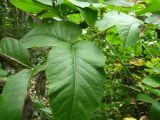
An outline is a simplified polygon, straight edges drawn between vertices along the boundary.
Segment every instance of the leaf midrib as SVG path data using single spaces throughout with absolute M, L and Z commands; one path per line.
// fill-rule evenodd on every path
M 76 84 L 76 59 L 75 55 L 76 57 L 75 52 L 74 45 L 71 45 L 71 49 L 73 61 L 73 93 L 72 104 L 71 111 L 70 120 L 72 120 L 73 108 L 75 100 L 75 96 Z

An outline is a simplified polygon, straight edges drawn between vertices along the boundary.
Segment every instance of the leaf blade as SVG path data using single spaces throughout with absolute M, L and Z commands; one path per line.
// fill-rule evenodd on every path
M 65 46 L 57 47 L 54 48 L 49 55 L 47 64 L 47 68 L 46 73 L 49 83 L 49 90 L 51 101 L 51 107 L 53 111 L 56 115 L 54 116 L 56 120 L 63 120 L 65 116 L 65 120 L 83 120 L 81 119 L 89 120 L 91 115 L 99 103 L 102 98 L 103 94 L 103 88 L 102 90 L 103 83 L 105 79 L 103 72 L 103 68 L 105 59 L 103 55 L 98 48 L 94 45 L 88 42 L 81 42 L 73 46 L 66 44 Z M 88 49 L 88 52 L 86 52 L 86 49 Z M 90 58 L 87 57 L 90 56 Z M 88 106 L 88 108 L 85 107 Z

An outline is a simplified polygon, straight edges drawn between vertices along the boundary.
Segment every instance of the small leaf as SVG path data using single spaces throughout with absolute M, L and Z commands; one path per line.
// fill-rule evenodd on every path
M 160 87 L 160 78 L 149 76 L 145 77 L 142 81 L 143 83 L 154 88 L 156 88 Z
M 44 71 L 45 71 L 46 67 L 46 64 L 41 64 L 43 65 L 38 65 L 33 68 L 32 72 L 32 76 L 34 76 L 38 74 L 39 72 Z
M 24 36 L 21 40 L 21 41 L 27 48 L 38 47 L 42 47 L 53 46 L 57 43 L 59 43 L 56 41 L 63 41 L 72 42 L 76 41 L 79 36 L 80 36 L 82 31 L 81 31 L 80 27 L 75 24 L 70 22 L 58 21 L 53 21 L 55 22 L 43 24 L 39 26 L 32 30 Z
M 153 98 L 146 94 L 138 94 L 136 98 L 138 98 L 136 99 L 144 102 L 151 103 L 151 104 L 155 102 L 155 100 Z
M 22 113 L 22 109 L 24 104 L 25 97 L 27 93 L 27 88 L 31 73 L 30 70 L 23 70 L 15 75 L 7 78 L 7 80 L 6 84 L 3 89 L 3 92 L 0 97 L 0 120 L 9 120 L 7 119 L 14 120 L 20 120 L 21 118 Z
M 84 9 L 80 8 L 79 7 L 80 12 L 84 19 L 90 27 L 94 27 L 95 23 L 97 19 L 98 14 L 97 10 L 95 10 L 88 8 L 82 8 Z
M 29 67 L 30 65 L 30 58 L 29 53 L 27 49 L 27 48 L 24 47 L 18 40 L 11 38 L 3 38 L 1 42 L 0 55 L 5 57 L 9 59 L 19 63 L 23 65 L 24 66 Z

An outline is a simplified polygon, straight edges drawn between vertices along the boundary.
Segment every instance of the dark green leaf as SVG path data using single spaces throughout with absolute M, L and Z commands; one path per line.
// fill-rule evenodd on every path
M 98 14 L 97 16 L 98 13 L 97 10 L 95 10 L 88 8 L 82 8 L 84 9 L 80 8 L 79 7 L 80 12 L 82 15 L 84 19 L 90 27 L 94 27 L 95 23 L 97 19 Z
M 10 2 L 18 8 L 26 12 L 34 13 L 38 13 L 45 9 L 46 7 L 47 6 L 42 6 L 42 4 L 40 4 L 36 2 L 35 2 L 32 0 L 10 0 Z
M 27 88 L 31 73 L 30 70 L 23 70 L 15 75 L 8 78 L 5 86 L 3 90 L 3 92 L 0 97 L 0 120 L 19 120 L 21 119 L 22 111 L 24 103 L 25 98 L 27 93 Z
M 92 114 L 95 110 L 100 102 L 103 96 L 103 85 L 105 78 L 104 74 L 103 67 L 105 63 L 105 59 L 103 54 L 99 48 L 93 44 L 89 42 L 81 42 L 74 45 L 73 45 L 66 43 L 62 44 L 64 45 L 54 47 L 49 54 L 48 60 L 47 63 L 46 74 L 48 81 L 48 85 L 50 97 L 51 108 L 54 114 L 54 116 L 55 120 L 68 120 L 90 120 Z
M 53 21 L 55 22 L 43 24 L 32 30 L 21 39 L 21 42 L 28 48 L 35 47 L 39 47 L 54 46 L 57 42 L 58 41 L 64 41 L 71 42 L 75 42 L 80 35 L 81 35 L 81 31 L 80 27 L 79 27 L 75 24 L 70 22 L 58 21 Z
M 154 102 L 151 107 L 150 110 L 150 114 L 151 120 L 159 120 L 160 116 L 160 103 L 156 102 Z

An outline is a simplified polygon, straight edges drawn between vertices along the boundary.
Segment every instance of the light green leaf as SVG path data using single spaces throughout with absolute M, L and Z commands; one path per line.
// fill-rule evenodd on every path
M 54 46 L 57 42 L 58 41 L 64 41 L 71 42 L 75 42 L 80 35 L 81 35 L 81 31 L 80 27 L 79 27 L 75 24 L 70 22 L 58 21 L 53 21 L 55 22 L 43 24 L 32 30 L 24 36 L 21 40 L 21 41 L 27 48 L 36 47 L 41 47 Z
M 27 92 L 27 88 L 30 77 L 31 72 L 29 71 L 31 70 L 23 70 L 15 75 L 8 78 L 7 79 L 6 85 L 4 86 L 3 91 L 0 97 L 0 120 L 20 120 L 21 118 L 24 102 Z
M 139 39 L 139 27 L 142 23 L 141 21 L 129 15 L 123 14 L 125 13 L 120 13 L 120 14 L 116 12 L 110 12 L 105 14 L 104 14 L 103 18 L 101 20 L 97 21 L 96 26 L 100 31 L 103 31 L 110 28 L 114 26 L 116 26 L 120 35 L 121 38 L 124 42 L 124 46 L 126 47 L 131 46 L 135 46 L 137 42 Z
M 38 3 L 32 0 L 10 0 L 10 2 L 18 8 L 26 12 L 33 13 L 38 13 L 45 9 L 47 7 L 45 5 Z
M 3 38 L 1 42 L 0 55 L 14 61 L 19 63 L 24 66 L 29 67 L 30 65 L 30 58 L 29 53 L 27 49 L 27 48 L 24 47 L 18 40 L 11 38 Z
M 156 88 L 160 87 L 160 78 L 156 77 L 149 76 L 145 77 L 142 81 L 143 83 L 154 88 Z
M 47 62 L 46 74 L 48 81 L 48 85 L 50 97 L 51 108 L 54 114 L 54 116 L 55 120 L 68 120 L 90 120 L 92 114 L 95 110 L 100 102 L 103 96 L 103 85 L 105 78 L 104 74 L 103 67 L 105 64 L 105 59 L 103 54 L 99 48 L 93 44 L 89 42 L 79 42 L 78 44 L 72 45 L 68 43 L 64 43 L 63 45 L 54 47 L 49 54 L 49 56 Z

